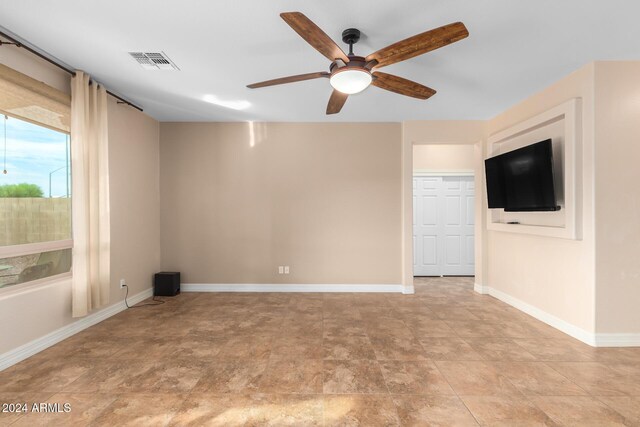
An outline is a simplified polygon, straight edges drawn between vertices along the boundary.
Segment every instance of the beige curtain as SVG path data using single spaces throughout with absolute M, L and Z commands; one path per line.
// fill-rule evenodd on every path
M 71 120 L 72 198 L 73 237 L 74 243 L 73 254 L 72 309 L 74 318 L 84 316 L 90 311 L 108 303 L 110 286 L 110 236 L 107 111 L 107 94 L 105 88 L 95 83 L 91 83 L 90 76 L 78 70 L 72 81 Z

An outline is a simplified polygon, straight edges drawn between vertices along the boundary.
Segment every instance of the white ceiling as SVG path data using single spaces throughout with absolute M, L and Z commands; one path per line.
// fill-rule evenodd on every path
M 112 90 L 141 105 L 148 114 L 162 121 L 396 121 L 426 119 L 488 119 L 592 60 L 640 59 L 640 0 L 321 0 L 99 0 L 3 0 L 0 4 L 0 25 L 73 67 L 87 71 Z M 356 27 L 364 34 L 354 51 L 364 56 L 401 39 L 455 21 L 465 22 L 471 36 L 458 43 L 383 69 L 434 88 L 439 92 L 427 102 L 398 95 L 373 87 L 350 97 L 340 114 L 328 117 L 324 113 L 331 90 L 328 78 L 252 90 L 245 87 L 249 83 L 295 74 L 327 70 L 329 61 L 308 45 L 278 15 L 285 11 L 302 11 L 346 50 L 340 39 L 343 28 Z M 145 71 L 128 55 L 129 51 L 163 51 L 180 67 L 180 71 Z M 203 101 L 207 94 L 224 101 L 248 101 L 251 105 L 242 111 L 221 107 Z

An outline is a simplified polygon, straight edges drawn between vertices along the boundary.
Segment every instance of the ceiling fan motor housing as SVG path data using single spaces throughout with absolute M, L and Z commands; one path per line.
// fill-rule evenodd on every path
M 350 28 L 345 30 L 342 32 L 342 39 L 344 43 L 351 45 L 356 43 L 359 41 L 361 34 L 360 30 L 354 28 Z
M 360 56 L 351 55 L 349 58 L 349 62 L 345 64 L 342 60 L 336 60 L 330 64 L 330 72 L 334 73 L 333 72 L 343 68 L 364 68 L 367 63 L 365 58 Z

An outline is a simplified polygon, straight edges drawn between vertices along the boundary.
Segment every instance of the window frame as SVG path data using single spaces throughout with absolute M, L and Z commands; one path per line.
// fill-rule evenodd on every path
M 0 246 L 0 259 L 30 255 L 34 255 L 58 250 L 73 249 L 73 220 L 71 217 L 71 238 L 60 240 L 4 246 Z M 73 260 L 71 269 L 67 272 L 47 277 L 0 288 L 0 297 L 18 290 L 39 286 L 43 286 L 62 281 L 64 279 L 72 277 L 73 265 Z M 66 132 L 38 122 L 20 117 L 0 111 L 1 114 L 16 120 L 27 122 L 37 126 L 65 134 L 69 137 L 68 141 L 69 145 L 69 169 L 71 172 L 70 141 L 71 136 L 70 132 Z M 72 205 L 73 203 L 73 197 L 69 197 Z

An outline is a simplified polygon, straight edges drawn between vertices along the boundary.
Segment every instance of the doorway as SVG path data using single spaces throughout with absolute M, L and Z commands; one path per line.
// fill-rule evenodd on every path
M 413 276 L 473 276 L 475 272 L 474 238 L 475 218 L 475 182 L 472 174 L 448 175 L 414 174 L 413 179 Z

